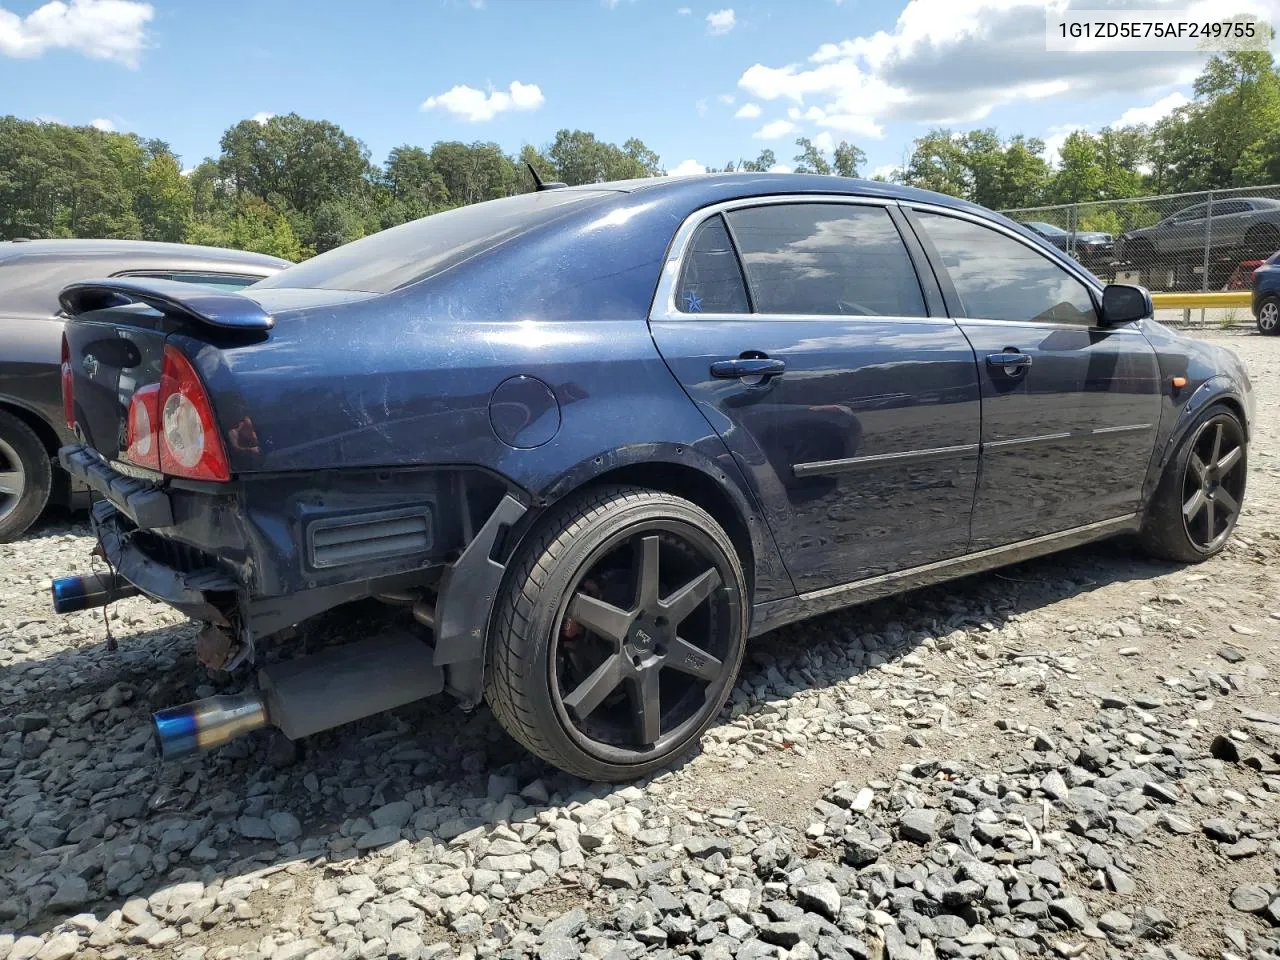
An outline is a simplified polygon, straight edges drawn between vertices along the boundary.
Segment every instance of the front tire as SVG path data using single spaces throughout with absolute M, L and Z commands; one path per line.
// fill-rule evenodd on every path
M 1148 510 L 1140 537 L 1143 547 L 1155 558 L 1185 563 L 1199 563 L 1219 553 L 1225 546 L 1238 520 L 1245 492 L 1247 472 L 1247 443 L 1243 426 L 1238 417 L 1224 404 L 1213 404 L 1200 414 L 1166 467 Z
M 1259 304 L 1256 322 L 1259 332 L 1264 335 L 1272 336 L 1280 334 L 1280 297 L 1270 296 L 1263 299 Z
M 515 553 L 495 609 L 489 640 L 485 684 L 486 698 L 502 726 L 532 753 L 567 772 L 594 781 L 621 781 L 642 777 L 673 762 L 693 746 L 716 717 L 731 692 L 741 662 L 748 627 L 749 597 L 741 564 L 730 538 L 705 510 L 675 495 L 635 487 L 609 486 L 586 491 L 552 513 Z
M 48 501 L 52 487 L 52 468 L 49 456 L 40 439 L 28 425 L 8 412 L 0 411 L 0 543 L 9 542 L 24 533 L 40 515 Z

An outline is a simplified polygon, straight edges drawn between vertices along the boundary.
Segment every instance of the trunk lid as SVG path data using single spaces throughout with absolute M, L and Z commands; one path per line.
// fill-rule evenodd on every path
M 163 330 L 163 318 L 144 308 L 118 307 L 89 313 L 69 320 L 64 327 L 71 369 L 76 426 L 84 442 L 110 461 L 117 461 L 126 447 L 127 414 L 133 395 L 140 388 L 160 382 L 167 331 Z
M 130 403 L 138 390 L 161 383 L 165 348 L 170 335 L 181 332 L 224 345 L 264 338 L 275 319 L 259 302 L 239 294 L 204 288 L 193 284 L 141 278 L 112 278 L 77 282 L 64 289 L 59 298 L 68 319 L 64 328 L 68 349 L 75 422 L 82 440 L 109 461 L 122 462 L 126 451 Z

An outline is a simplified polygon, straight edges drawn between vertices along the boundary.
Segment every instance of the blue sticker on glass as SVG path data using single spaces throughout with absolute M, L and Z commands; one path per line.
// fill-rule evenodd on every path
M 701 312 L 702 308 L 702 298 L 694 292 L 690 292 L 685 295 L 686 312 Z

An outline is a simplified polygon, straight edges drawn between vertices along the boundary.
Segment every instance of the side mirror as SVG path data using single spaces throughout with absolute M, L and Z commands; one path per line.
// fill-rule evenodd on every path
M 1106 327 L 1114 326 L 1151 317 L 1153 313 L 1153 304 L 1150 295 L 1146 289 L 1140 286 L 1125 284 L 1108 284 L 1103 291 L 1100 325 Z

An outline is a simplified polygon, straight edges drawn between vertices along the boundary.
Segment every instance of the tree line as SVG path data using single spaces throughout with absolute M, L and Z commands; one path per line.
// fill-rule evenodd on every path
M 660 157 L 636 137 L 614 145 L 586 131 L 561 129 L 545 147 L 524 146 L 512 156 L 494 142 L 439 141 L 430 147 L 399 145 L 378 165 L 365 145 L 333 123 L 292 114 L 240 122 L 222 134 L 218 154 L 185 171 L 167 142 L 125 133 L 0 117 L 0 238 L 104 237 L 182 241 L 258 251 L 297 260 L 379 230 L 438 211 L 534 189 L 529 166 L 544 180 L 579 184 L 664 174 Z M 1152 125 L 1118 126 L 1069 134 L 1052 164 L 1042 139 L 1020 135 L 1002 138 L 994 128 L 960 132 L 939 128 L 915 140 L 904 160 L 886 179 L 964 198 L 995 209 L 1098 200 L 1280 182 L 1280 75 L 1270 52 L 1233 52 L 1212 57 L 1194 84 L 1195 99 Z M 768 148 L 752 159 L 737 159 L 711 171 L 766 171 L 783 162 L 797 171 L 858 177 L 867 159 L 859 146 L 843 141 L 828 151 L 801 137 L 789 161 Z

